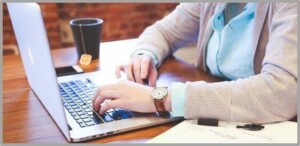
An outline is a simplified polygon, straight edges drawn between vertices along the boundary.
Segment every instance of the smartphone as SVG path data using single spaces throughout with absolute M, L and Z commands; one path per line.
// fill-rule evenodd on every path
M 78 65 L 74 65 L 72 66 L 60 67 L 55 69 L 56 71 L 57 77 L 62 76 L 76 74 L 84 73 L 83 69 L 79 66 Z

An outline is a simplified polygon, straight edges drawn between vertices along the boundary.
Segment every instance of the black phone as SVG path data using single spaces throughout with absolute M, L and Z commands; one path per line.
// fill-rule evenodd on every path
M 56 74 L 58 77 L 61 76 L 70 75 L 75 74 L 84 73 L 83 69 L 79 66 L 77 65 L 71 65 L 73 66 L 69 66 L 63 67 L 55 68 L 56 72 Z

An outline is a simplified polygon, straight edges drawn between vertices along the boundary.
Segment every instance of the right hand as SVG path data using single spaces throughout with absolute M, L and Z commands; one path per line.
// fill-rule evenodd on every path
M 154 64 L 152 58 L 146 55 L 136 55 L 132 58 L 131 58 L 129 62 L 124 65 L 120 65 L 116 67 L 115 73 L 117 78 L 120 78 L 121 76 L 120 72 L 123 71 L 125 72 L 128 80 L 131 81 L 141 84 L 145 83 L 144 82 L 143 80 L 148 80 L 148 82 L 149 86 L 153 87 L 156 85 L 157 75 L 157 70 Z

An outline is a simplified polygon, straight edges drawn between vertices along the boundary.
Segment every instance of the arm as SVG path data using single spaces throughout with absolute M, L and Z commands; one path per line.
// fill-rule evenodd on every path
M 148 84 L 151 86 L 155 86 L 156 82 L 157 74 L 156 68 L 160 66 L 164 58 L 186 44 L 194 41 L 197 39 L 199 31 L 199 20 L 200 4 L 191 3 L 189 4 L 181 4 L 170 14 L 161 20 L 157 22 L 153 25 L 149 27 L 140 35 L 139 40 L 137 44 L 136 49 L 132 54 L 129 62 L 123 65 L 117 66 L 115 72 L 117 77 L 120 78 L 120 71 L 125 71 L 128 80 L 143 84 L 143 80 L 148 79 Z
M 174 52 L 179 48 L 191 42 L 195 42 L 198 37 L 199 29 L 199 24 L 200 4 L 192 3 L 187 4 L 183 3 L 178 6 L 174 11 L 164 18 L 146 29 L 140 36 L 136 47 L 136 51 L 145 50 L 149 50 L 154 53 L 157 57 L 158 61 L 158 65 L 159 67 L 164 58 Z M 132 53 L 135 54 L 136 52 Z
M 296 115 L 297 99 L 297 5 L 288 3 L 289 4 L 277 4 L 275 7 L 273 17 L 270 24 L 269 35 L 269 41 L 267 45 L 265 57 L 262 64 L 262 69 L 260 74 L 243 79 L 239 79 L 235 81 L 215 83 L 207 83 L 203 81 L 197 82 L 187 82 L 184 115 L 186 119 L 195 118 L 216 118 L 222 120 L 243 122 L 264 123 L 288 120 Z

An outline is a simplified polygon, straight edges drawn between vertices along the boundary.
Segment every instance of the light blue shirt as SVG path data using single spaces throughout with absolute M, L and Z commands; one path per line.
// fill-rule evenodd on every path
M 212 27 L 214 31 L 209 41 L 207 46 L 206 57 L 206 64 L 212 74 L 219 77 L 229 80 L 235 80 L 239 78 L 245 78 L 254 75 L 253 62 L 254 52 L 252 48 L 249 48 L 249 44 L 248 37 L 251 33 L 253 25 L 253 20 L 254 14 L 256 7 L 256 3 L 248 3 L 244 8 L 243 12 L 238 15 L 232 19 L 225 26 L 224 19 L 223 10 L 217 13 L 214 17 L 212 22 Z M 180 117 L 184 116 L 185 95 L 186 89 L 186 84 L 178 82 L 174 82 L 172 85 L 172 97 L 171 101 L 172 111 L 173 117 Z M 153 56 L 149 54 L 146 54 L 152 57 L 155 62 L 157 62 Z
M 254 75 L 253 62 L 254 52 L 252 48 L 248 48 L 251 46 L 249 40 L 251 33 L 253 30 L 253 24 L 254 12 L 256 7 L 256 3 L 248 3 L 245 7 L 243 12 L 238 15 L 229 21 L 227 25 L 224 25 L 224 16 L 223 12 L 219 12 L 213 19 L 212 27 L 214 31 L 208 43 L 206 54 L 206 60 L 207 66 L 212 74 L 219 77 L 229 80 L 235 80 L 239 78 L 245 78 Z
M 243 12 L 238 15 L 228 22 L 230 25 L 224 23 L 224 16 L 223 11 L 219 12 L 213 19 L 212 27 L 214 31 L 213 34 L 208 43 L 207 49 L 206 60 L 207 66 L 212 74 L 219 77 L 230 80 L 235 80 L 239 78 L 244 78 L 249 76 L 254 75 L 253 62 L 254 52 L 252 48 L 249 48 L 249 43 L 248 39 L 251 34 L 253 23 L 254 12 L 256 8 L 256 4 L 252 3 L 248 3 L 245 7 Z M 172 112 L 174 117 L 180 117 L 184 116 L 185 95 L 186 89 L 186 85 L 182 83 L 172 83 Z

